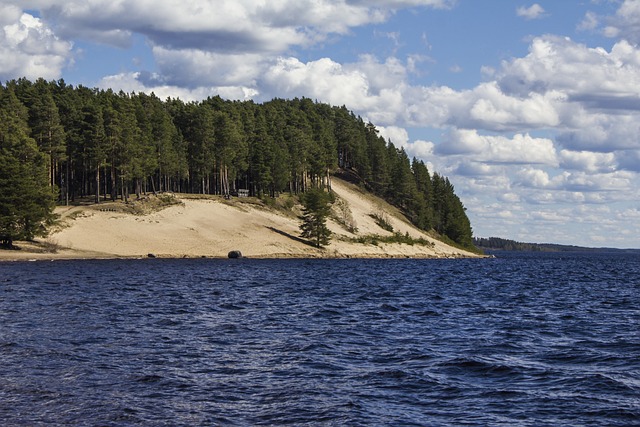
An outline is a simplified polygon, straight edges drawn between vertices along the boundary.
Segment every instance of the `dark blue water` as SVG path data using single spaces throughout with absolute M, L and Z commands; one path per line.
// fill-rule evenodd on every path
M 0 264 L 0 424 L 12 426 L 68 425 L 107 426 L 289 425 L 412 426 L 640 426 L 640 255 L 506 254 L 496 259 L 474 260 L 194 260 L 70 261 Z

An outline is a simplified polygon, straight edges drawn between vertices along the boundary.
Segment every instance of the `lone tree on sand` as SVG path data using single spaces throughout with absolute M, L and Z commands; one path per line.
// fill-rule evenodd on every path
M 303 194 L 302 198 L 303 208 L 303 214 L 301 217 L 302 223 L 300 227 L 302 231 L 301 236 L 304 238 L 311 239 L 315 246 L 319 248 L 329 243 L 331 232 L 326 225 L 326 220 L 330 213 L 332 199 L 330 194 L 320 189 L 312 189 Z

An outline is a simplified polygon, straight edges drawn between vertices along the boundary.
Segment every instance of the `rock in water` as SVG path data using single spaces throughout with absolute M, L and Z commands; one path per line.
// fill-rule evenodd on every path
M 233 250 L 228 253 L 228 258 L 233 259 L 243 258 L 242 257 L 242 253 L 238 250 Z

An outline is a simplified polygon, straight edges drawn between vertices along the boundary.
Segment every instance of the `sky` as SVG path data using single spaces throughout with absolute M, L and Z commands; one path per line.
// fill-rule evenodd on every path
M 348 108 L 377 126 L 383 136 L 450 179 L 467 210 L 476 237 L 496 236 L 526 242 L 571 244 L 596 247 L 640 248 L 640 46 L 640 0 L 311 0 L 0 0 L 0 82 L 18 78 L 64 79 L 67 84 L 141 92 L 191 101 L 217 95 L 227 99 L 267 101 L 273 98 L 305 97 Z

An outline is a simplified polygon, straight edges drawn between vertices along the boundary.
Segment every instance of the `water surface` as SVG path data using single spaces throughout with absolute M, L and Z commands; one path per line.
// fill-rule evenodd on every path
M 505 254 L 489 260 L 131 260 L 0 263 L 0 421 L 15 426 L 64 425 L 110 426 L 277 425 L 537 426 L 640 425 L 640 263 L 639 255 L 609 254 Z

